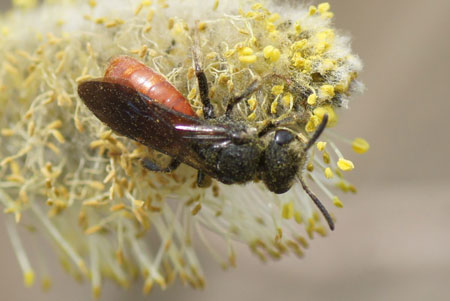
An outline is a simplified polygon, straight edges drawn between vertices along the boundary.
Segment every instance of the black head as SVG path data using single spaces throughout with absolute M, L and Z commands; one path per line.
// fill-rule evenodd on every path
M 290 189 L 299 170 L 304 164 L 305 159 L 304 150 L 306 145 L 296 138 L 294 134 L 286 130 L 277 130 L 274 134 L 273 138 L 269 143 L 263 155 L 262 170 L 262 179 L 270 191 L 279 194 L 284 193 Z
M 262 160 L 262 164 L 261 177 L 268 189 L 273 192 L 279 194 L 287 192 L 291 187 L 296 177 L 301 184 L 304 190 L 311 198 L 322 213 L 327 221 L 331 230 L 334 230 L 334 223 L 330 215 L 326 209 L 306 184 L 299 170 L 304 167 L 306 160 L 306 154 L 308 150 L 317 140 L 325 128 L 328 120 L 328 115 L 325 113 L 321 123 L 313 134 L 307 144 L 296 138 L 295 134 L 289 131 L 281 129 L 276 131 L 265 149 Z

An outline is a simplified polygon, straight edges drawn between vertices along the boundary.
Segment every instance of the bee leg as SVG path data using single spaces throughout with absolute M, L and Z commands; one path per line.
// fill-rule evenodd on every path
M 203 114 L 205 119 L 211 119 L 216 117 L 215 115 L 214 108 L 210 101 L 208 84 L 206 76 L 199 63 L 198 55 L 199 49 L 198 21 L 197 20 L 194 32 L 193 43 L 193 57 L 195 74 L 197 78 L 199 88 L 200 98 L 203 105 Z
M 210 186 L 212 184 L 212 180 L 210 176 L 203 174 L 205 173 L 199 170 L 197 174 L 197 183 L 198 187 L 202 188 L 206 188 Z
M 195 55 L 194 54 L 195 74 L 197 78 L 199 88 L 200 98 L 203 105 L 203 114 L 205 119 L 211 119 L 216 117 L 215 115 L 214 108 L 211 103 L 210 101 L 208 84 L 206 76 L 204 72 L 201 68 L 199 64 Z
M 172 159 L 170 163 L 164 168 L 161 167 L 156 163 L 147 158 L 143 159 L 141 161 L 142 166 L 152 171 L 168 173 L 176 169 L 181 163 L 181 162 L 176 159 Z
M 237 103 L 248 97 L 259 89 L 260 89 L 261 85 L 261 81 L 258 77 L 250 84 L 244 92 L 239 95 L 235 96 L 229 100 L 227 106 L 225 114 L 229 117 L 231 114 L 232 110 Z

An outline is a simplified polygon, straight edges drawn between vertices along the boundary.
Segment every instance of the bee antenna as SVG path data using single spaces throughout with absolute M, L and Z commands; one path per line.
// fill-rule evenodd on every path
M 335 229 L 334 223 L 329 213 L 325 207 L 320 201 L 317 197 L 309 188 L 302 177 L 299 177 L 300 183 L 301 183 L 304 190 L 310 197 L 318 208 L 322 214 L 325 218 L 328 224 L 330 229 L 333 230 Z
M 328 114 L 324 114 L 322 120 L 322 121 L 318 127 L 315 131 L 313 135 L 308 142 L 307 146 L 306 146 L 304 151 L 306 152 L 317 140 L 320 136 L 324 130 L 327 124 L 328 120 Z

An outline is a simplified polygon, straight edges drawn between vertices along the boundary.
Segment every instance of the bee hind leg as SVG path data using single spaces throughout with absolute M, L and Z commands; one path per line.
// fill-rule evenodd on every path
M 155 162 L 147 158 L 145 158 L 141 160 L 141 162 L 142 166 L 152 171 L 168 173 L 176 169 L 181 163 L 181 162 L 176 159 L 172 159 L 170 163 L 165 167 L 161 167 Z

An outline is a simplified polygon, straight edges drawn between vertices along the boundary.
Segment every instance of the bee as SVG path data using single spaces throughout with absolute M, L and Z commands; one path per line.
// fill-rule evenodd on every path
M 169 172 L 177 168 L 181 162 L 198 170 L 197 182 L 199 187 L 205 187 L 209 177 L 213 178 L 225 184 L 241 184 L 261 180 L 271 192 L 278 194 L 286 193 L 297 179 L 311 198 L 325 218 L 332 231 L 335 223 L 326 209 L 305 183 L 302 173 L 306 161 L 308 149 L 315 143 L 327 124 L 328 116 L 324 115 L 322 121 L 307 143 L 303 141 L 293 131 L 278 127 L 276 123 L 270 122 L 260 129 L 253 127 L 242 121 L 232 117 L 231 113 L 235 105 L 255 92 L 260 86 L 259 81 L 254 81 L 243 93 L 228 100 L 225 114 L 217 117 L 209 98 L 207 77 L 194 56 L 195 74 L 197 78 L 204 119 L 197 116 L 184 96 L 160 74 L 133 58 L 126 56 L 119 56 L 111 61 L 103 78 L 85 81 L 78 85 L 78 95 L 95 116 L 116 132 L 171 157 L 171 161 L 165 168 L 148 159 L 142 160 L 143 166 L 153 171 Z

